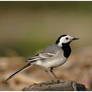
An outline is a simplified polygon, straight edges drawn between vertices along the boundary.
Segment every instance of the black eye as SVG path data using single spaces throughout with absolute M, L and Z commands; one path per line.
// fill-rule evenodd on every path
M 66 37 L 66 41 L 67 40 L 70 38 Z

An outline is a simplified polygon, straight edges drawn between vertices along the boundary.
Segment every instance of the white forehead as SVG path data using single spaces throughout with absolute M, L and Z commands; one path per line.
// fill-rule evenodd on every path
M 61 37 L 60 40 L 64 40 L 66 37 L 71 38 L 73 38 L 69 35 L 68 35 Z
M 69 36 L 71 35 L 67 35 L 62 37 L 61 37 L 58 44 L 60 46 L 62 46 L 62 43 L 66 43 L 70 42 L 73 37 Z M 68 39 L 69 40 L 66 39 L 67 37 Z

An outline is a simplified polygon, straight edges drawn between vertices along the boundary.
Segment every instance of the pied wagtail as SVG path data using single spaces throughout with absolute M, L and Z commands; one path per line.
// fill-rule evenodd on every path
M 49 46 L 47 46 L 49 47 L 45 49 L 41 52 L 33 57 L 32 57 L 28 59 L 27 60 L 28 64 L 23 67 L 19 70 L 14 73 L 5 80 L 7 81 L 13 77 L 13 76 L 21 71 L 22 71 L 27 68 L 31 66 L 32 65 L 38 65 L 42 67 L 43 67 L 46 72 L 47 73 L 48 73 L 49 77 L 51 77 L 48 72 L 48 70 L 49 70 L 54 77 L 58 80 L 58 79 L 54 72 L 53 73 L 53 68 L 57 67 L 64 64 L 68 58 L 71 52 L 70 43 L 74 40 L 78 40 L 79 38 L 72 37 L 69 35 L 61 35 L 56 41 L 55 43 Z

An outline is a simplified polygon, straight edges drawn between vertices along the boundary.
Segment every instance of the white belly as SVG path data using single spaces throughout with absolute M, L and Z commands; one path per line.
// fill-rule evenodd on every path
M 56 67 L 61 65 L 65 63 L 66 62 L 66 58 L 62 58 L 64 59 L 57 59 L 46 61 L 39 61 L 41 60 L 37 61 L 37 63 L 36 64 L 41 66 L 45 68 Z
M 41 66 L 45 68 L 56 67 L 61 65 L 65 63 L 67 59 L 63 56 L 63 54 L 61 50 L 59 50 L 53 57 L 45 58 L 47 59 L 37 61 L 36 64 Z

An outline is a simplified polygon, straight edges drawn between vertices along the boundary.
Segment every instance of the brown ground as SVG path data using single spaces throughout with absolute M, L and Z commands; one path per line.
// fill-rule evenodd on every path
M 22 67 L 22 66 L 26 64 L 26 62 L 24 62 L 24 58 L 20 57 L 3 57 L 1 58 L 0 59 L 0 90 L 21 90 L 25 87 L 27 87 L 32 84 L 37 83 L 38 83 L 50 80 L 46 74 L 40 67 L 34 66 L 31 67 L 23 72 L 22 72 L 18 74 L 10 80 L 9 79 L 8 83 L 4 83 L 4 80 L 10 75 L 18 69 Z M 83 49 L 79 52 L 73 55 L 73 53 L 68 60 L 68 62 L 62 66 L 57 68 L 54 70 L 56 74 L 61 81 L 67 81 L 71 80 L 76 81 L 83 84 L 88 88 L 92 89 L 92 55 L 91 48 L 89 48 L 85 50 Z

